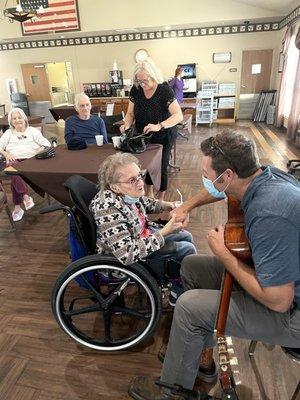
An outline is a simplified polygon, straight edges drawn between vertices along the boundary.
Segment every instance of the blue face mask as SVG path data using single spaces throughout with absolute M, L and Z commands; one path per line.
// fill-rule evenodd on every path
M 216 198 L 220 198 L 223 199 L 227 197 L 225 193 L 225 190 L 228 188 L 229 184 L 228 184 L 224 190 L 220 192 L 220 191 L 215 188 L 214 183 L 215 182 L 223 175 L 225 171 L 220 175 L 213 181 L 212 181 L 208 179 L 203 176 L 202 177 L 203 184 L 208 193 L 212 196 Z
M 124 195 L 123 199 L 126 204 L 131 205 L 136 203 L 140 201 L 138 200 L 141 198 L 137 197 L 133 197 L 128 195 Z

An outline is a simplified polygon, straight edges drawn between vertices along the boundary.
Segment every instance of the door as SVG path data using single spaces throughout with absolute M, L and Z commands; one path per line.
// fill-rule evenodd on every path
M 35 64 L 21 64 L 23 79 L 26 92 L 29 102 L 46 101 L 51 101 L 50 91 L 47 72 L 46 67 L 44 63 L 37 63 Z
M 243 51 L 242 62 L 241 87 L 240 94 L 252 94 L 259 93 L 263 90 L 270 90 L 270 80 L 272 65 L 273 50 L 272 49 L 268 50 Z
M 270 80 L 272 68 L 273 49 L 269 49 L 265 50 L 243 51 L 242 58 L 242 64 L 241 81 L 239 105 L 238 116 L 239 119 L 251 119 L 260 91 L 270 89 Z

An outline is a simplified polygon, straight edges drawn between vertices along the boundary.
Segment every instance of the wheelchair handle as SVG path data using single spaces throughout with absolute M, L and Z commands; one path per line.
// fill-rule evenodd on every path
M 56 211 L 61 210 L 68 212 L 71 212 L 71 208 L 67 206 L 61 205 L 63 204 L 55 203 L 57 204 L 50 205 L 42 208 L 39 212 L 40 214 L 44 214 L 49 213 Z

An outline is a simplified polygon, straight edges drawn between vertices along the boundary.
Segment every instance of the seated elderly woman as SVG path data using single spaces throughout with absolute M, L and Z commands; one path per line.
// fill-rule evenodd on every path
M 75 108 L 78 114 L 68 117 L 65 124 L 65 140 L 68 145 L 74 138 L 78 139 L 79 138 L 87 144 L 96 144 L 95 135 L 103 135 L 103 142 L 104 144 L 108 143 L 107 136 L 106 127 L 104 122 L 102 118 L 97 115 L 92 115 L 91 110 L 92 106 L 89 98 L 85 93 L 80 93 L 75 96 Z
M 193 243 L 192 235 L 183 229 L 183 223 L 177 223 L 174 216 L 164 227 L 150 221 L 147 217 L 147 213 L 159 213 L 166 210 L 171 210 L 175 208 L 175 203 L 145 197 L 143 176 L 137 158 L 127 153 L 117 153 L 108 157 L 101 165 L 98 173 L 99 191 L 91 202 L 90 208 L 97 224 L 97 253 L 111 253 L 123 264 L 128 265 L 144 259 L 162 278 L 164 269 L 164 260 L 172 258 L 180 263 L 185 256 L 196 253 L 196 249 Z M 174 247 L 171 253 L 159 250 L 168 242 L 174 242 Z M 176 302 L 176 291 L 173 295 Z
M 23 159 L 31 158 L 45 147 L 51 146 L 50 142 L 43 136 L 39 129 L 29 126 L 27 117 L 22 109 L 18 108 L 13 108 L 8 115 L 8 121 L 10 129 L 6 130 L 0 139 L 0 152 L 6 159 L 6 165 L 13 165 Z M 28 194 L 28 188 L 25 182 L 18 176 L 11 176 L 11 186 L 14 209 L 12 213 L 12 217 L 14 221 L 18 221 L 22 219 L 25 211 L 20 207 L 23 202 L 25 210 L 31 209 L 34 205 L 33 199 Z

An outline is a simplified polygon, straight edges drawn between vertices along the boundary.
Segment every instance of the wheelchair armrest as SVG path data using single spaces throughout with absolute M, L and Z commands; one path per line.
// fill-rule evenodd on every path
M 40 214 L 44 214 L 56 211 L 61 210 L 69 212 L 71 211 L 70 207 L 65 206 L 59 203 L 55 203 L 57 204 L 50 205 L 42 208 L 39 212 Z

